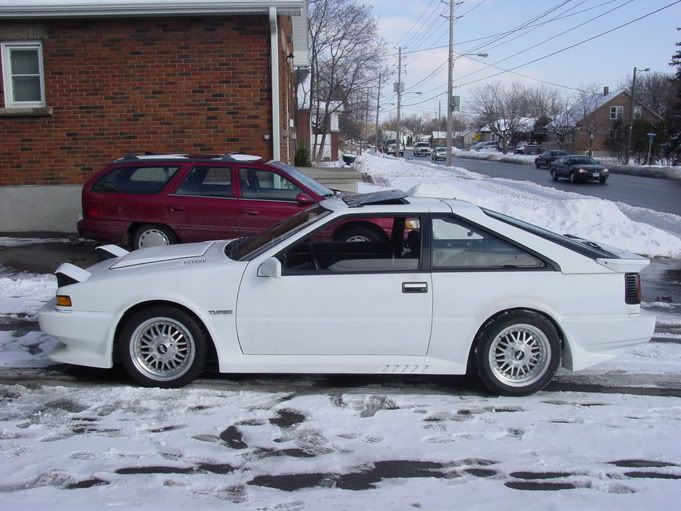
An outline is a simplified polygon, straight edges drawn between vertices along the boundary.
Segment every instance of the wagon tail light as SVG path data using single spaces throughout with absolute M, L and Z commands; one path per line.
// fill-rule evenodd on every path
M 641 288 L 640 275 L 637 273 L 626 273 L 625 276 L 625 300 L 626 304 L 636 305 L 641 303 Z

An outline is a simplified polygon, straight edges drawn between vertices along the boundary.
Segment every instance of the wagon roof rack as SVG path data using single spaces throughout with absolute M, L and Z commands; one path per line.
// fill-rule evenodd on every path
M 237 153 L 213 154 L 161 154 L 150 152 L 145 152 L 141 154 L 127 153 L 118 161 L 124 161 L 148 159 L 149 160 L 157 159 L 178 160 L 206 160 L 234 162 L 252 162 L 261 161 L 263 158 L 259 156 Z
M 391 205 L 408 204 L 407 198 L 409 194 L 401 190 L 388 190 L 386 191 L 382 191 L 370 193 L 347 196 L 343 197 L 343 201 L 346 203 L 348 207 L 353 208 L 369 205 Z

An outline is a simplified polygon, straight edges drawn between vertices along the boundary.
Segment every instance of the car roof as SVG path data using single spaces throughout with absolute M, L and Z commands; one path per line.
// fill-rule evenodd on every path
M 261 156 L 237 153 L 215 154 L 189 154 L 179 153 L 159 154 L 151 153 L 137 154 L 129 153 L 114 161 L 117 163 L 133 161 L 154 161 L 158 160 L 169 161 L 216 161 L 239 162 L 259 162 L 263 160 Z
M 391 202 L 369 203 L 358 205 L 348 205 L 343 197 L 335 197 L 323 200 L 320 205 L 332 211 L 346 211 L 356 213 L 421 213 L 425 212 L 446 213 L 456 213 L 464 216 L 475 215 L 481 212 L 480 208 L 472 203 L 454 198 L 450 199 L 411 196 L 403 192 L 396 197 L 404 197 L 401 203 L 398 198 Z M 366 196 L 375 194 L 358 194 L 350 197 Z M 385 192 L 396 192 L 394 189 Z M 386 196 L 378 196 L 378 200 Z M 361 198 L 356 201 L 362 202 Z

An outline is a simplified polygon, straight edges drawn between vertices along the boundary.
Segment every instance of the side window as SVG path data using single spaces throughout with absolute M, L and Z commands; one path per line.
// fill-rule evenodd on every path
M 282 275 L 353 273 L 415 272 L 421 268 L 422 250 L 420 231 L 420 219 L 416 217 L 392 216 L 382 216 L 369 218 L 340 219 L 322 227 L 303 240 L 298 242 L 277 255 L 282 264 Z M 377 241 L 338 241 L 338 234 L 354 226 L 357 222 L 361 222 L 366 226 L 373 223 L 372 229 L 384 233 Z
M 543 261 L 521 249 L 487 232 L 469 226 L 452 217 L 435 217 L 432 221 L 432 266 L 434 270 L 471 270 L 542 269 L 546 267 Z
M 176 166 L 171 167 L 167 166 L 151 166 L 147 167 L 120 167 L 113 169 L 97 181 L 92 188 L 92 192 L 111 192 L 141 194 L 150 194 L 160 192 L 168 181 L 175 175 L 179 168 Z
M 252 199 L 294 201 L 298 195 L 303 191 L 296 185 L 284 177 L 274 172 L 260 169 L 241 169 L 239 174 L 241 189 L 241 194 L 243 198 Z
M 23 42 L 0 43 L 0 56 L 3 72 L 3 84 L 5 104 L 6 108 L 19 107 L 36 107 L 45 106 L 45 96 L 42 43 L 38 41 L 21 41 Z
M 206 196 L 209 197 L 232 197 L 231 174 L 231 167 L 195 167 L 189 173 L 175 194 L 181 195 Z

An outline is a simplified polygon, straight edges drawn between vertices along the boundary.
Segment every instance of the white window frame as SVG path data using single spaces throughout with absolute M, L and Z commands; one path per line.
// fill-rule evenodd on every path
M 632 114 L 633 119 L 638 120 L 640 120 L 642 116 L 642 107 L 639 105 L 635 105 L 633 108 Z
M 610 107 L 610 109 L 609 116 L 610 120 L 615 120 L 622 119 L 623 117 L 623 106 L 619 105 L 615 105 Z M 614 117 L 613 115 L 614 112 Z
M 44 76 L 42 41 L 8 41 L 0 43 L 0 54 L 3 73 L 3 84 L 5 108 L 25 108 L 46 107 Z M 10 53 L 14 49 L 32 49 L 38 51 L 40 87 L 41 101 L 13 101 L 13 94 Z

